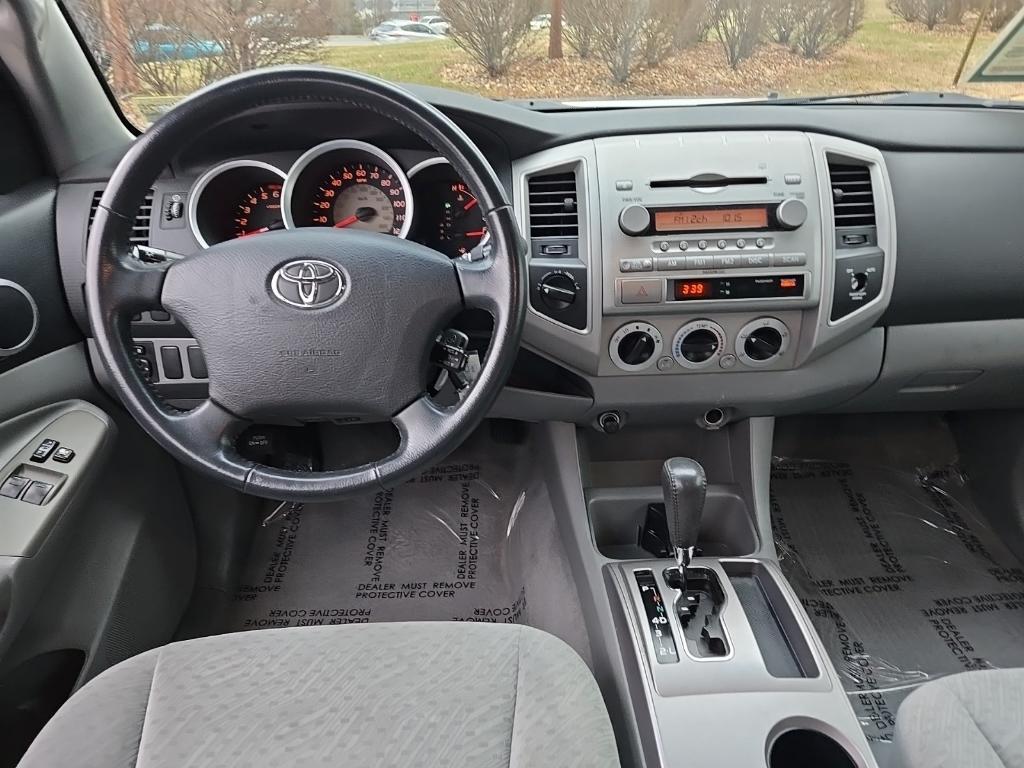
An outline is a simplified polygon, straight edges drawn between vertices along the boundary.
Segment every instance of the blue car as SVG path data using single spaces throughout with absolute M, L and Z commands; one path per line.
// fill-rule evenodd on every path
M 132 45 L 136 58 L 151 61 L 191 60 L 219 55 L 223 54 L 223 47 L 215 41 L 195 39 L 182 30 L 162 24 L 154 24 L 146 27 L 146 37 L 136 39 Z

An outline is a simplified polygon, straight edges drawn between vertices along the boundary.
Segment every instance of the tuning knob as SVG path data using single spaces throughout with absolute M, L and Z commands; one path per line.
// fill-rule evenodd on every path
M 797 229 L 804 224 L 807 218 L 808 212 L 806 205 L 803 201 L 793 198 L 789 198 L 781 202 L 778 206 L 775 213 L 778 222 L 782 228 L 789 230 Z
M 634 204 L 623 208 L 619 215 L 619 224 L 621 231 L 627 235 L 636 236 L 646 233 L 650 226 L 651 217 L 648 209 L 643 206 Z

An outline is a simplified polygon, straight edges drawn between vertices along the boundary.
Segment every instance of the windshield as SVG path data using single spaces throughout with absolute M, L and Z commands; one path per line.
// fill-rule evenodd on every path
M 955 84 L 959 70 L 968 73 L 1019 9 L 1024 0 L 200 0 L 63 0 L 128 118 L 143 127 L 191 91 L 225 76 L 265 65 L 312 62 L 357 70 L 402 83 L 420 83 L 475 93 L 491 98 L 566 101 L 666 97 L 694 100 L 817 96 L 898 91 L 942 91 L 1000 100 L 1024 99 L 1024 83 Z

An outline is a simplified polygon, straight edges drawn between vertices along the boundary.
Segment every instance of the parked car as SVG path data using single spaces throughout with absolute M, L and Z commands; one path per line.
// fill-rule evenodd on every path
M 545 14 L 540 14 L 531 19 L 530 26 L 532 30 L 540 30 L 550 28 L 551 22 L 551 14 L 547 13 Z
M 223 47 L 215 41 L 193 38 L 186 30 L 162 24 L 150 24 L 144 28 L 144 34 L 132 42 L 135 58 L 146 61 L 192 60 L 224 54 Z
M 439 34 L 446 35 L 450 28 L 450 24 L 443 16 L 435 15 L 428 15 L 420 18 L 418 22 L 425 24 Z
M 383 23 L 372 29 L 369 34 L 370 40 L 385 42 L 410 41 L 420 39 L 435 39 L 442 35 L 425 23 L 405 20 L 392 20 Z

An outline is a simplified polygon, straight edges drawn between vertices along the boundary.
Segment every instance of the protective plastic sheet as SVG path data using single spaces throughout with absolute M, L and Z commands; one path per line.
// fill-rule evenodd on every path
M 898 705 L 915 687 L 932 678 L 968 670 L 1024 666 L 1024 570 L 979 514 L 972 499 L 970 484 L 955 462 L 941 467 L 880 466 L 860 457 L 853 462 L 776 458 L 773 465 L 772 512 L 775 540 L 784 572 L 794 586 L 839 671 L 854 708 L 883 768 L 895 764 L 891 741 Z
M 589 648 L 575 592 L 543 482 L 524 446 L 498 443 L 483 430 L 449 458 L 396 489 L 338 503 L 308 506 L 258 531 L 223 631 L 384 621 L 444 620 L 531 624 L 563 638 L 589 662 Z

